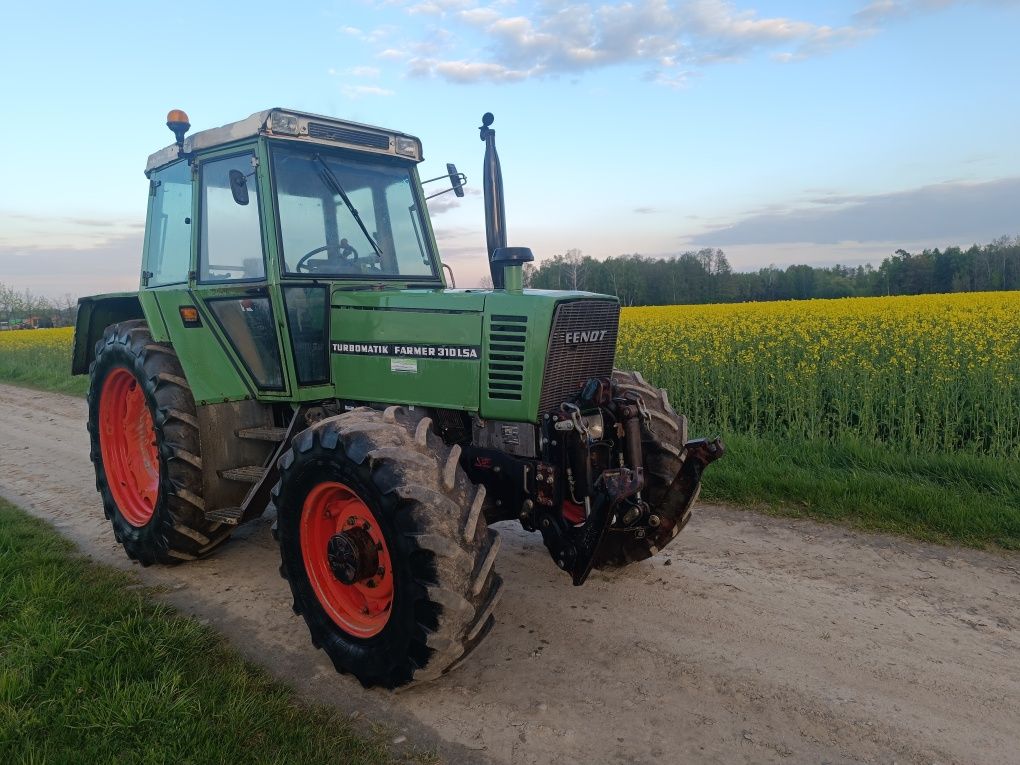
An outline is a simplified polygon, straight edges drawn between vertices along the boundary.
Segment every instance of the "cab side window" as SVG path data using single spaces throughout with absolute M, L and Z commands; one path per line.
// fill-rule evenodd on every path
M 152 198 L 147 222 L 145 279 L 143 285 L 149 287 L 187 282 L 191 259 L 192 174 L 188 163 L 183 160 L 150 174 L 150 194 Z
M 202 232 L 199 265 L 199 280 L 203 282 L 223 282 L 265 279 L 265 264 L 259 210 L 258 192 L 253 154 L 244 154 L 202 163 L 201 168 L 201 214 Z

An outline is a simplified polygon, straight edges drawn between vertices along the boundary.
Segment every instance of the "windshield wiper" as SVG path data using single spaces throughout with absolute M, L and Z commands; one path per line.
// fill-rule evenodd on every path
M 324 183 L 340 196 L 379 258 L 382 258 L 383 254 L 379 246 L 368 231 L 359 214 L 333 172 L 319 154 L 314 154 L 312 160 L 318 162 L 321 168 L 320 176 Z

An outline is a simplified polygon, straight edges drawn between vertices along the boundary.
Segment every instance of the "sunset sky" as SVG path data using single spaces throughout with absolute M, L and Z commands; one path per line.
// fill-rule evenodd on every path
M 272 106 L 284 106 L 398 129 L 420 136 L 425 150 L 422 177 L 440 175 L 449 161 L 466 173 L 473 191 L 463 200 L 441 196 L 432 207 L 441 252 L 464 286 L 486 273 L 480 188 L 483 147 L 477 130 L 482 112 L 493 111 L 506 188 L 509 244 L 530 246 L 540 260 L 575 247 L 597 258 L 628 253 L 663 256 L 707 246 L 723 248 L 738 271 L 769 265 L 877 262 L 896 249 L 978 243 L 1020 233 L 1020 2 L 1013 0 L 653 1 L 612 4 L 448 1 L 310 2 L 302 3 L 19 3 L 7 8 L 0 34 L 4 115 L 0 125 L 4 183 L 0 187 L 0 281 L 53 296 L 136 288 L 146 201 L 145 160 L 149 153 L 173 141 L 163 121 L 169 108 L 185 108 L 196 130 L 217 126 Z

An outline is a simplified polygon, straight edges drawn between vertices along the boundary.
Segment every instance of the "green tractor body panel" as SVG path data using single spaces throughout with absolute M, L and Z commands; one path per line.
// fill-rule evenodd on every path
M 265 354 L 231 334 L 232 328 L 217 316 L 215 305 L 237 300 L 232 289 L 198 291 L 170 286 L 89 298 L 78 320 L 93 328 L 77 331 L 74 358 L 85 373 L 92 347 L 108 323 L 145 316 L 156 340 L 172 343 L 199 405 L 248 400 L 301 403 L 329 399 L 428 406 L 470 412 L 487 419 L 537 422 L 552 320 L 558 304 L 585 299 L 616 302 L 613 297 L 585 293 L 526 290 L 520 294 L 489 290 L 401 289 L 358 291 L 333 288 L 329 303 L 329 323 L 306 345 L 327 358 L 325 378 L 299 379 L 300 354 L 309 352 L 291 342 L 285 306 L 271 312 L 281 319 L 268 329 L 276 348 Z M 199 321 L 185 324 L 181 308 L 197 309 Z M 279 375 L 266 375 L 267 367 L 278 365 Z M 265 290 L 271 308 L 273 290 Z
M 165 319 L 168 335 L 167 339 L 173 346 L 190 383 L 197 405 L 255 398 L 256 389 L 248 380 L 234 350 L 216 331 L 216 325 L 203 300 L 198 299 L 190 290 L 174 288 L 158 288 L 144 291 L 152 295 L 161 319 Z M 180 312 L 182 307 L 195 307 L 199 312 L 201 323 L 195 326 L 186 326 Z
M 536 422 L 553 314 L 557 303 L 588 297 L 615 302 L 615 298 L 584 293 L 526 291 L 520 294 L 486 290 L 404 290 L 376 293 L 335 291 L 332 298 L 330 345 L 332 379 L 336 398 L 417 405 L 476 412 L 485 419 Z
M 479 293 L 407 290 L 384 293 L 334 292 L 331 303 L 330 355 L 333 380 L 338 398 L 460 409 L 478 411 L 482 348 L 482 321 L 485 295 Z

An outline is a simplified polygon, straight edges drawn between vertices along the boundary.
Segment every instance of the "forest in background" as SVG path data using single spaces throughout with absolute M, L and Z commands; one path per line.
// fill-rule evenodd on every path
M 899 248 L 879 265 L 825 266 L 794 265 L 783 268 L 768 266 L 753 272 L 734 272 L 722 250 L 707 248 L 666 258 L 630 254 L 596 260 L 574 249 L 525 269 L 525 284 L 531 288 L 581 290 L 617 295 L 625 306 L 717 303 L 987 291 L 1020 290 L 1020 237 L 1002 237 L 982 246 L 937 248 L 914 253 Z
M 534 265 L 525 265 L 525 285 L 537 289 L 583 290 L 617 295 L 624 306 L 753 302 L 870 296 L 1020 290 L 1020 237 L 1002 237 L 982 246 L 974 245 L 965 250 L 957 246 L 911 253 L 899 248 L 879 265 L 827 266 L 792 265 L 782 269 L 771 265 L 752 272 L 734 272 L 722 249 L 705 248 L 665 258 L 628 254 L 597 260 L 574 249 Z M 0 282 L 0 330 L 28 326 L 49 327 L 73 324 L 77 308 L 77 297 L 69 293 L 53 299 L 25 290 L 18 290 Z

